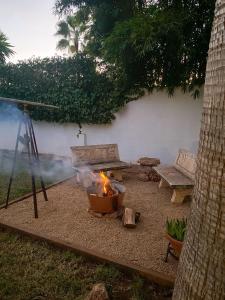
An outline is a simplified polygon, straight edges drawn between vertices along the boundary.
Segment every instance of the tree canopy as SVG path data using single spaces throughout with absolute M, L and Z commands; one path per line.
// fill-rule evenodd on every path
M 198 92 L 197 88 L 204 83 L 207 54 L 215 4 L 215 0 L 192 0 L 188 1 L 176 0 L 160 0 L 156 1 L 134 0 L 125 0 L 121 1 L 109 0 L 56 0 L 55 10 L 59 15 L 68 14 L 73 14 L 77 22 L 77 27 L 84 36 L 84 47 L 83 51 L 92 57 L 104 63 L 109 73 L 113 72 L 127 91 L 131 92 L 145 88 L 151 91 L 155 88 L 166 88 L 171 94 L 176 87 L 180 87 L 185 91 L 194 91 L 196 96 Z
M 204 83 L 207 53 L 214 11 L 215 1 L 201 0 L 156 0 L 152 1 L 142 0 L 56 0 L 55 7 L 55 12 L 64 18 L 58 24 L 57 35 L 64 37 L 58 47 L 72 46 L 74 56 L 67 58 L 57 58 L 33 59 L 12 64 L 0 64 L 0 86 L 1 96 L 40 101 L 46 103 L 58 105 L 61 109 L 57 112 L 51 112 L 36 110 L 33 114 L 34 119 L 62 122 L 91 123 L 108 123 L 114 118 L 114 114 L 126 103 L 143 94 L 145 90 L 166 89 L 171 95 L 178 86 L 196 96 L 199 92 L 198 88 Z M 9 52 L 5 52 L 4 59 L 13 52 L 4 35 L 3 38 Z M 81 47 L 77 47 L 78 36 Z

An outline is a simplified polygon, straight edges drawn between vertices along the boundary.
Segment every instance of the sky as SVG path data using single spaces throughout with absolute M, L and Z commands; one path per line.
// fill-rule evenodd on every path
M 16 54 L 9 59 L 9 61 L 16 62 L 23 59 L 27 59 L 34 56 L 39 57 L 53 56 L 57 54 L 56 48 L 57 38 L 53 35 L 56 31 L 56 24 L 59 18 L 53 14 L 53 7 L 56 0 L 0 0 L 0 30 L 8 37 L 9 41 L 14 47 Z

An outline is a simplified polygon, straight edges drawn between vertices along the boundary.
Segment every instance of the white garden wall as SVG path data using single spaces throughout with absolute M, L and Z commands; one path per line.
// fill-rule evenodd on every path
M 116 119 L 111 125 L 84 125 L 83 130 L 87 135 L 87 144 L 117 143 L 119 147 L 120 156 L 122 160 L 129 161 L 136 161 L 139 157 L 144 156 L 159 157 L 163 163 L 172 163 L 179 148 L 186 148 L 196 153 L 197 148 L 201 116 L 202 98 L 195 100 L 190 96 L 177 91 L 173 97 L 169 98 L 165 92 L 160 92 L 145 96 L 138 100 L 131 102 L 121 111 L 116 115 Z M 52 153 L 60 155 L 70 155 L 70 146 L 75 145 L 82 145 L 83 141 L 82 137 L 77 138 L 78 128 L 76 124 L 69 124 L 63 125 L 44 122 L 34 122 L 39 151 L 46 153 Z M 15 122 L 0 122 L 0 149 L 13 149 L 15 145 L 15 140 L 17 125 Z

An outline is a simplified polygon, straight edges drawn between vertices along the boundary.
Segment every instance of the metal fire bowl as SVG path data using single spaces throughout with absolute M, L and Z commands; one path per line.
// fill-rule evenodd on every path
M 125 193 L 119 193 L 112 196 L 99 196 L 94 194 L 90 194 L 88 193 L 89 202 L 90 206 L 90 209 L 96 212 L 101 213 L 112 213 L 118 210 L 122 206 L 123 200 Z

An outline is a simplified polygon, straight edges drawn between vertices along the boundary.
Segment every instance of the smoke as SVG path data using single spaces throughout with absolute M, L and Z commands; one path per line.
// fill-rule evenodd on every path
M 76 179 L 78 183 L 82 185 L 86 189 L 92 185 L 93 181 L 97 181 L 97 176 L 92 172 L 91 168 L 87 165 L 83 165 L 78 168 L 76 168 L 77 172 L 76 172 L 77 174 Z
M 43 177 L 43 178 L 48 180 L 55 181 L 61 180 L 71 176 L 74 175 L 74 172 L 72 168 L 71 160 L 69 159 L 64 158 L 60 159 L 54 159 L 54 156 L 53 159 L 50 160 L 42 159 L 40 164 L 41 166 L 40 170 Z M 39 175 L 39 171 L 37 167 L 36 170 L 36 175 Z
M 23 116 L 23 115 L 22 111 L 17 108 L 17 106 L 4 103 L 0 102 L 0 149 L 14 149 L 15 147 L 16 138 L 17 134 L 19 121 Z
M 23 112 L 14 105 L 2 103 L 0 101 L 0 174 L 4 174 L 9 175 L 11 172 L 13 164 L 14 152 L 19 123 L 19 122 L 23 116 Z M 46 181 L 52 182 L 63 179 L 72 175 L 73 173 L 71 161 L 68 157 L 64 157 L 58 156 L 51 154 L 40 154 L 40 169 L 38 164 L 34 161 L 32 165 L 33 170 L 35 175 L 38 176 L 41 174 Z M 20 140 L 15 168 L 15 173 L 19 174 L 23 172 L 30 172 L 30 167 L 27 144 L 26 141 L 26 132 L 24 126 L 22 126 L 20 136 Z M 54 143 L 62 143 L 58 138 Z M 53 140 L 49 139 L 48 143 L 51 144 Z
M 94 173 L 90 166 L 86 165 L 82 165 L 84 166 L 80 166 L 77 170 L 77 182 L 83 186 L 88 192 L 88 193 L 101 194 L 102 190 L 103 179 L 102 178 L 99 173 Z M 109 179 L 109 184 L 113 190 L 117 191 L 120 193 L 125 193 L 126 189 L 126 187 L 122 184 L 116 180 L 110 177 L 110 172 L 106 172 Z
M 0 122 L 5 122 L 9 121 L 12 122 L 17 122 L 22 118 L 23 114 L 24 113 L 20 110 L 18 108 L 16 105 L 8 104 L 9 103 L 0 102 Z
M 1 103 L 0 106 L 0 174 L 10 174 L 12 170 L 16 140 L 19 122 L 23 116 L 23 112 L 15 106 Z M 49 153 L 40 153 L 40 165 L 34 160 L 32 164 L 32 170 L 37 178 L 38 178 L 41 174 L 45 182 L 50 183 L 65 179 L 66 178 L 75 174 L 75 171 L 72 167 L 72 161 L 69 156 L 61 156 Z M 21 131 L 15 170 L 15 175 L 19 176 L 25 172 L 27 173 L 31 173 L 31 167 L 28 154 L 28 149 L 27 144 L 29 140 L 27 139 L 24 125 Z M 102 178 L 97 173 L 93 173 L 90 166 L 86 165 L 80 167 L 77 177 L 77 181 L 87 190 L 92 186 L 101 186 L 102 182 Z M 46 149 L 54 148 L 55 151 L 57 147 L 62 146 L 65 142 L 65 135 L 58 125 L 54 124 L 49 135 L 49 140 L 44 140 L 44 145 Z M 110 179 L 110 185 L 116 190 L 122 193 L 125 192 L 125 187 L 119 183 L 112 179 Z M 47 125 L 43 121 L 41 129 L 39 126 L 37 143 L 42 142 L 41 136 L 44 132 Z M 76 162 L 76 158 L 72 160 Z
M 18 176 L 22 173 L 26 173 L 31 174 L 31 169 L 36 177 L 38 177 L 41 175 L 46 181 L 50 182 L 54 182 L 68 177 L 73 175 L 73 171 L 70 159 L 63 158 L 59 160 L 58 156 L 57 159 L 53 156 L 50 158 L 44 156 L 46 155 L 40 155 L 40 164 L 36 161 L 32 159 L 32 170 L 30 163 L 28 153 L 24 152 L 18 151 L 17 156 L 15 167 L 15 175 Z M 7 175 L 11 173 L 13 165 L 13 161 L 15 152 L 11 150 L 0 150 L 0 174 Z
M 17 131 L 16 129 L 20 119 L 22 118 L 23 114 L 17 107 L 17 106 L 0 102 L 0 170 L 1 174 L 7 174 L 11 171 L 13 163 L 13 158 L 12 151 L 7 151 L 7 149 L 11 149 L 15 147 L 15 144 Z

